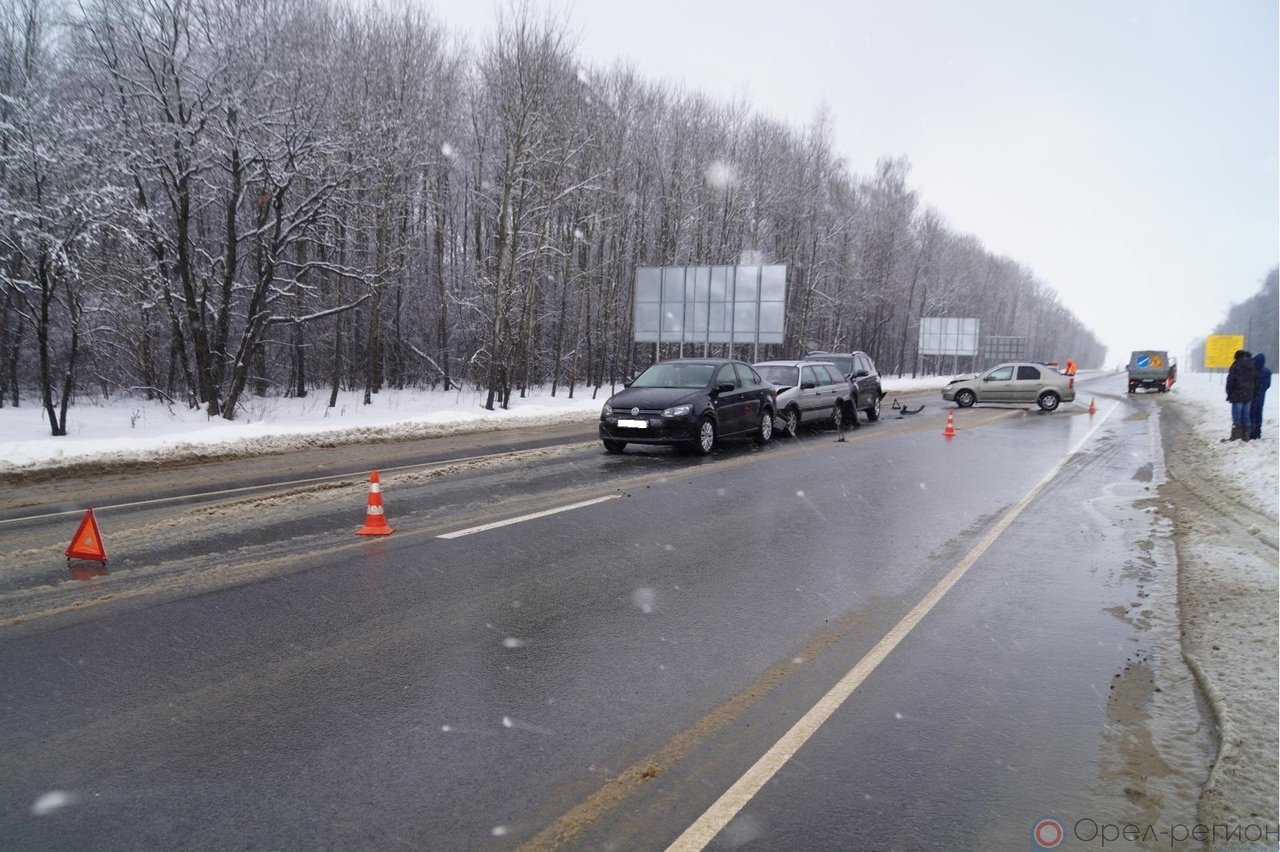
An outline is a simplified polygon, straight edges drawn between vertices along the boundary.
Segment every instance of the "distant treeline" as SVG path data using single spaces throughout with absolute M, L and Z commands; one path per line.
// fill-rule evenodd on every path
M 484 44 L 468 47 L 422 10 L 314 0 L 10 0 L 0 14 L 0 404 L 28 404 L 36 394 L 56 434 L 65 433 L 68 405 L 80 394 L 141 393 L 232 418 L 245 395 L 364 389 L 366 401 L 384 386 L 480 387 L 492 408 L 538 384 L 572 395 L 616 382 L 653 359 L 653 347 L 632 342 L 632 285 L 636 266 L 762 262 L 789 266 L 786 344 L 762 348 L 761 357 L 793 356 L 808 348 L 866 349 L 887 372 L 917 370 L 917 324 L 921 316 L 978 317 L 985 335 L 1025 335 L 1028 357 L 1100 365 L 1105 349 L 1031 271 L 949 227 L 909 189 L 906 160 L 883 159 L 871 175 L 853 175 L 836 152 L 828 115 L 796 128 L 733 104 L 642 78 L 631 69 L 586 67 L 575 55 L 566 24 L 516 8 L 502 15 Z
M 1280 355 L 1280 269 L 1273 269 L 1266 275 L 1260 290 L 1242 303 L 1231 305 L 1224 320 L 1213 329 L 1213 334 L 1240 335 L 1246 337 L 1245 348 L 1255 354 L 1264 353 L 1268 365 L 1274 370 Z M 1204 342 L 1192 348 L 1190 370 L 1204 370 Z

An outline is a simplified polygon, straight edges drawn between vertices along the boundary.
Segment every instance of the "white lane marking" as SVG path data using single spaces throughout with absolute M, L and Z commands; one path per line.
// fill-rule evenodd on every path
M 622 495 L 610 495 L 508 519 L 440 535 L 437 538 L 446 539 L 452 539 L 548 516 L 601 503 L 618 498 Z
M 974 546 L 904 617 L 735 783 L 667 848 L 667 852 L 696 852 L 705 848 L 733 818 L 814 734 L 827 720 L 995 542 L 1093 436 L 1120 403 L 1115 403 L 1097 422 L 1077 445 L 1066 455 L 1013 507 Z

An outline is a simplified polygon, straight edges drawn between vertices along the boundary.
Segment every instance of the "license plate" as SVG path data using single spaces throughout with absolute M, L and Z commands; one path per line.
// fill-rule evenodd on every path
M 633 428 L 640 429 L 647 428 L 648 422 L 644 420 L 618 419 L 618 426 L 621 428 Z

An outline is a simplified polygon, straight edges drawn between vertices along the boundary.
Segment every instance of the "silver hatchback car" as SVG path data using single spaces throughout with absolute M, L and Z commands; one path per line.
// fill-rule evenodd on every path
M 1075 399 L 1074 378 L 1060 373 L 1047 365 L 1023 362 L 1001 364 L 981 374 L 955 377 L 942 389 L 942 398 L 947 401 L 953 401 L 960 407 L 969 407 L 977 403 L 1038 404 L 1043 411 L 1055 411 L 1061 402 L 1070 402 Z
M 834 363 L 817 361 L 781 360 L 757 363 L 752 366 L 763 378 L 777 389 L 776 416 L 779 428 L 794 437 L 802 424 L 857 428 L 858 420 L 852 405 L 852 386 Z

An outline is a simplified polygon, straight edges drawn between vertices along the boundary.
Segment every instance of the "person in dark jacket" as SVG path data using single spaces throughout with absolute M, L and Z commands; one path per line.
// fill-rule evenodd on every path
M 1249 439 L 1257 439 L 1261 437 L 1262 413 L 1266 392 L 1270 388 L 1272 372 L 1266 365 L 1265 354 L 1260 352 L 1252 356 L 1257 370 L 1257 381 L 1254 398 L 1251 408 L 1250 430 Z
M 1257 367 L 1253 360 L 1251 353 L 1245 350 L 1237 350 L 1226 379 L 1226 399 L 1231 405 L 1233 427 L 1230 440 L 1249 440 L 1252 406 L 1258 382 Z

